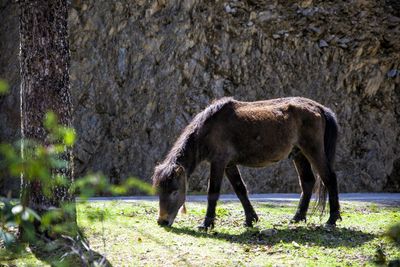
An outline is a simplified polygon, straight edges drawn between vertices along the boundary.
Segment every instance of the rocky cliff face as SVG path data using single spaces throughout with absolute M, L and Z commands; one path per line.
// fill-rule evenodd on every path
M 70 9 L 71 85 L 74 108 L 74 122 L 79 138 L 76 148 L 76 173 L 81 174 L 88 171 L 104 171 L 115 184 L 132 174 L 149 181 L 154 165 L 163 158 L 181 131 L 193 117 L 215 98 L 230 96 L 247 101 L 288 96 L 302 96 L 311 98 L 333 109 L 336 113 L 341 127 L 336 166 L 341 191 L 367 191 L 400 190 L 400 21 L 399 7 L 396 1 L 355 0 L 351 1 L 248 1 L 153 0 L 84 1 L 74 0 Z M 292 162 L 288 160 L 265 169 L 241 169 L 250 192 L 291 192 L 300 190 Z M 207 164 L 202 164 L 190 179 L 191 190 L 206 190 L 208 172 Z M 13 47 L 18 45 L 18 40 L 6 39 Z M 11 58 L 6 64 L 15 64 L 16 58 Z M 4 73 L 16 75 L 15 70 Z M 225 182 L 225 191 L 231 187 Z M 7 105 L 1 104 L 2 113 Z

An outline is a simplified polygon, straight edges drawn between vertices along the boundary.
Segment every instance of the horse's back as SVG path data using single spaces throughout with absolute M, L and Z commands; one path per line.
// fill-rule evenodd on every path
M 259 111 L 263 111 L 263 110 L 267 112 L 273 110 L 281 110 L 298 109 L 302 110 L 315 111 L 319 108 L 324 107 L 319 103 L 310 99 L 302 97 L 287 97 L 285 98 L 280 98 L 265 100 L 251 102 L 235 101 L 237 103 L 236 110 L 239 112 L 248 111 L 253 112 L 254 110 Z
M 260 124 L 267 124 L 269 127 L 275 124 L 283 126 L 285 128 L 289 127 L 293 130 L 296 130 L 292 127 L 299 128 L 302 126 L 311 126 L 315 123 L 320 121 L 321 117 L 321 110 L 326 108 L 317 102 L 310 99 L 299 97 L 289 97 L 287 98 L 282 98 L 252 102 L 237 102 L 237 104 L 234 111 L 240 121 L 241 120 L 251 122 L 257 126 Z
M 209 133 L 208 137 L 212 147 L 222 153 L 231 153 L 237 163 L 250 166 L 265 166 L 271 163 L 276 162 L 288 156 L 293 148 L 298 145 L 301 140 L 316 131 L 318 132 L 322 127 L 320 110 L 322 106 L 313 100 L 297 97 L 291 97 L 252 102 L 248 102 L 234 101 L 223 109 L 211 120 Z

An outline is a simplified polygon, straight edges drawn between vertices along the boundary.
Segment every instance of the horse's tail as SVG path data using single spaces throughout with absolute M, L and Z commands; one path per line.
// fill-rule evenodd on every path
M 333 166 L 336 149 L 336 146 L 338 134 L 338 125 L 336 117 L 334 112 L 328 108 L 322 106 L 321 111 L 325 119 L 324 145 L 324 148 L 328 166 L 330 172 Z M 326 205 L 327 197 L 327 188 L 319 177 L 317 184 L 316 190 L 317 198 L 317 204 L 316 208 L 321 211 L 321 216 L 324 214 Z

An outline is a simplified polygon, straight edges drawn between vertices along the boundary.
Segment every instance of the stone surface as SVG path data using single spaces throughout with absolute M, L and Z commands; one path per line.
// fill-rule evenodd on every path
M 260 235 L 267 237 L 271 237 L 277 234 L 278 232 L 278 230 L 274 229 L 265 229 L 260 231 Z
M 77 174 L 93 171 L 102 171 L 116 184 L 128 176 L 135 175 L 149 182 L 155 164 L 161 161 L 181 131 L 194 115 L 216 98 L 231 96 L 241 100 L 256 100 L 288 96 L 302 96 L 312 98 L 331 108 L 337 113 L 340 126 L 340 135 L 336 162 L 340 191 L 400 191 L 400 185 L 400 67 L 400 30 L 398 6 L 395 1 L 332 1 L 213 1 L 205 3 L 198 0 L 171 1 L 149 0 L 87 1 L 73 0 L 71 6 L 69 21 L 72 62 L 70 72 L 75 124 L 79 137 L 75 152 Z M 12 4 L 3 0 L 0 5 L 0 11 L 7 23 L 0 25 L 2 39 L 0 53 L 2 61 L 0 76 L 11 81 L 13 91 L 11 95 L 0 100 L 1 118 L 0 138 L 5 141 L 12 137 L 19 125 L 19 116 L 11 108 L 18 108 L 18 38 L 17 11 L 6 12 Z M 292 162 L 287 160 L 268 168 L 262 169 L 240 168 L 250 192 L 299 192 L 298 182 Z M 190 180 L 190 190 L 205 191 L 207 186 L 208 166 L 202 163 Z M 229 183 L 224 182 L 224 191 L 230 191 Z

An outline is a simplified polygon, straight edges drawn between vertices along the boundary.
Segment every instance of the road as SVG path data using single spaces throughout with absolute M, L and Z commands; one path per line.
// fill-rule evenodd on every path
M 338 196 L 341 201 L 353 201 L 366 202 L 385 203 L 400 206 L 400 193 L 343 193 Z M 300 196 L 299 194 L 277 193 L 270 194 L 250 194 L 250 200 L 259 202 L 280 201 L 298 201 Z M 158 196 L 128 196 L 126 197 L 98 197 L 90 198 L 89 201 L 113 201 L 117 200 L 125 202 L 150 201 L 158 201 Z M 207 201 L 207 195 L 187 195 L 187 202 L 203 202 Z M 224 194 L 220 196 L 220 201 L 239 201 L 235 194 Z

